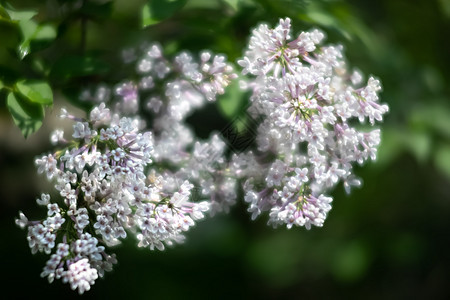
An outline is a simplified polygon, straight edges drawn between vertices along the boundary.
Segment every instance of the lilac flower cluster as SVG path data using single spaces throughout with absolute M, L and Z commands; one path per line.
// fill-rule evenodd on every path
M 331 207 L 332 198 L 325 194 L 340 181 L 344 182 L 345 191 L 350 192 L 350 187 L 360 185 L 360 180 L 352 174 L 352 164 L 356 163 L 363 164 L 368 158 L 375 159 L 380 139 L 380 129 L 365 131 L 353 124 L 369 121 L 370 125 L 382 120 L 382 115 L 388 111 L 388 105 L 378 103 L 378 93 L 381 89 L 380 82 L 371 76 L 365 86 L 362 82 L 362 75 L 357 71 L 349 71 L 342 53 L 342 46 L 320 46 L 325 34 L 318 30 L 301 33 L 292 40 L 290 18 L 280 20 L 279 24 L 273 29 L 264 24 L 254 30 L 244 57 L 237 62 L 243 67 L 243 74 L 249 74 L 255 77 L 247 84 L 252 91 L 250 113 L 256 120 L 261 120 L 257 132 L 257 152 L 235 156 L 235 165 L 241 177 L 245 179 L 245 200 L 248 204 L 253 219 L 265 211 L 269 211 L 269 223 L 275 226 L 285 224 L 289 229 L 294 225 L 309 228 L 313 225 L 321 227 Z M 253 170 L 248 175 L 249 165 Z
M 37 173 L 44 173 L 53 183 L 58 195 L 51 197 L 45 193 L 36 203 L 47 207 L 47 218 L 41 221 L 29 221 L 21 211 L 16 222 L 22 228 L 28 227 L 28 240 L 32 253 L 43 252 L 51 256 L 41 274 L 51 282 L 56 278 L 68 283 L 81 294 L 116 263 L 115 256 L 105 253 L 106 247 L 116 245 L 130 234 L 136 235 L 139 247 L 162 250 L 168 245 L 183 242 L 183 234 L 208 212 L 213 213 L 227 209 L 236 199 L 235 181 L 220 172 L 225 165 L 225 144 L 217 134 L 213 134 L 209 141 L 204 142 L 194 139 L 193 134 L 184 121 L 193 108 L 198 108 L 215 99 L 236 76 L 224 56 L 203 52 L 200 56 L 200 63 L 196 63 L 188 53 L 181 53 L 171 62 L 163 56 L 160 47 L 155 44 L 144 48 L 142 58 L 135 62 L 139 80 L 121 82 L 111 87 L 102 84 L 93 91 L 86 89 L 80 96 L 81 100 L 97 103 L 90 113 L 88 119 L 77 118 L 63 109 L 60 117 L 74 121 L 72 138 L 64 137 L 64 131 L 57 129 L 51 134 L 51 142 L 63 148 L 36 159 Z M 147 107 L 152 115 L 151 131 L 142 132 L 147 125 L 145 119 L 136 114 L 142 107 Z M 106 103 L 114 109 L 107 108 Z
M 133 66 L 136 72 L 134 81 L 123 81 L 112 87 L 101 85 L 92 90 L 87 88 L 80 97 L 86 101 L 107 103 L 114 108 L 114 115 L 132 115 L 139 128 L 150 127 L 154 134 L 153 162 L 161 166 L 169 164 L 172 168 L 164 168 L 162 176 L 171 180 L 166 180 L 166 186 L 178 187 L 180 182 L 188 180 L 194 184 L 194 193 L 196 199 L 208 199 L 211 205 L 210 214 L 228 210 L 235 203 L 237 183 L 231 172 L 224 172 L 227 168 L 227 163 L 225 158 L 226 144 L 218 133 L 212 133 L 209 141 L 202 141 L 197 139 L 185 120 L 193 111 L 215 101 L 217 96 L 223 94 L 226 88 L 238 75 L 234 73 L 232 65 L 227 62 L 225 56 L 213 54 L 209 51 L 203 51 L 196 60 L 189 52 L 183 52 L 170 59 L 164 56 L 161 47 L 157 44 L 144 45 L 137 49 L 127 49 L 123 54 L 125 63 Z M 145 118 L 143 113 L 150 113 Z
M 19 226 L 28 228 L 28 240 L 32 253 L 43 252 L 51 255 L 41 275 L 51 282 L 56 278 L 70 283 L 72 289 L 78 289 L 80 294 L 89 289 L 96 279 L 103 276 L 105 271 L 110 271 L 116 260 L 114 255 L 110 255 L 105 252 L 105 246 L 116 245 L 130 233 L 136 235 L 140 246 L 164 250 L 164 244 L 170 245 L 183 240 L 183 233 L 195 224 L 195 220 L 202 219 L 209 206 L 207 202 L 194 203 L 189 200 L 193 185 L 186 181 L 173 193 L 167 191 L 164 178 L 153 171 L 151 178 L 146 175 L 146 167 L 151 166 L 154 147 L 154 141 L 152 132 L 140 133 L 133 120 L 125 117 L 114 121 L 109 110 L 103 103 L 92 110 L 87 120 L 77 118 L 63 111 L 61 116 L 74 121 L 72 141 L 65 140 L 58 130 L 59 141 L 63 148 L 55 153 L 46 155 L 36 159 L 36 163 L 39 173 L 44 173 L 48 179 L 53 181 L 57 195 L 52 197 L 45 193 L 36 202 L 47 208 L 47 218 L 42 221 L 29 221 L 22 212 L 16 222 Z
M 371 76 L 365 84 L 359 71 L 349 71 L 342 53 L 342 46 L 321 46 L 324 34 L 318 30 L 301 33 L 292 40 L 290 19 L 281 19 L 274 30 L 263 24 L 254 30 L 244 57 L 238 63 L 247 77 L 241 84 L 251 90 L 249 114 L 257 123 L 255 149 L 226 157 L 227 145 L 219 133 L 212 133 L 207 141 L 197 138 L 185 120 L 192 112 L 215 100 L 237 76 L 224 56 L 205 51 L 196 59 L 185 51 L 170 59 L 165 57 L 160 46 L 156 44 L 142 46 L 139 51 L 131 49 L 123 53 L 123 61 L 136 71 L 131 78 L 110 86 L 105 84 L 83 90 L 79 99 L 95 104 L 87 119 L 78 118 L 63 110 L 61 116 L 74 122 L 71 138 L 58 128 L 51 134 L 51 142 L 60 149 L 36 159 L 37 170 L 54 183 L 55 195 L 43 194 L 36 204 L 47 208 L 47 217 L 40 221 L 31 221 L 20 211 L 17 226 L 28 229 L 28 241 L 32 253 L 43 252 L 51 256 L 41 274 L 51 282 L 56 278 L 68 283 L 82 295 L 117 262 L 114 254 L 107 254 L 105 250 L 131 235 L 136 237 L 139 247 L 162 250 L 168 245 L 183 242 L 185 232 L 205 216 L 228 210 L 236 201 L 239 183 L 243 183 L 244 199 L 253 220 L 265 211 L 272 226 L 323 226 L 333 199 L 327 194 L 338 182 L 342 182 L 347 192 L 362 183 L 353 173 L 353 164 L 375 159 L 380 139 L 380 129 L 369 130 L 359 124 L 368 122 L 372 127 L 388 110 L 387 105 L 379 103 L 380 82 Z

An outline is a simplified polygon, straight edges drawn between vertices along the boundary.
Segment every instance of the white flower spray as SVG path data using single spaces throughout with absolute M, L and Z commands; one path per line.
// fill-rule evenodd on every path
M 351 187 L 360 185 L 360 181 L 352 174 L 352 166 L 355 162 L 362 164 L 369 158 L 375 160 L 378 146 L 380 142 L 380 130 L 362 131 L 352 124 L 368 122 L 372 125 L 377 121 L 382 121 L 382 115 L 388 111 L 388 105 L 378 103 L 378 93 L 381 89 L 379 81 L 371 76 L 366 85 L 362 85 L 361 76 L 357 71 L 349 71 L 344 60 L 341 46 L 320 45 L 324 38 L 324 34 L 318 30 L 300 33 L 297 38 L 292 39 L 290 19 L 281 19 L 275 28 L 271 29 L 266 25 L 261 25 L 253 31 L 245 56 L 237 62 L 243 67 L 243 73 L 254 75 L 254 80 L 247 84 L 252 90 L 250 114 L 261 121 L 257 131 L 257 152 L 242 156 L 235 156 L 235 165 L 247 166 L 251 159 L 253 168 L 258 168 L 259 172 L 250 171 L 260 176 L 246 176 L 247 169 L 242 168 L 239 173 L 245 180 L 245 201 L 249 203 L 249 210 L 254 220 L 261 212 L 269 211 L 269 223 L 275 226 L 284 224 L 290 229 L 293 225 L 304 226 L 308 229 L 313 225 L 321 227 L 331 207 L 332 198 L 324 195 L 341 180 L 348 193 Z M 266 160 L 268 152 L 275 160 Z
M 185 121 L 192 111 L 214 101 L 237 76 L 224 56 L 204 51 L 197 61 L 185 51 L 171 60 L 165 58 L 158 44 L 144 47 L 142 57 L 136 60 L 135 51 L 124 51 L 124 62 L 136 64 L 137 79 L 123 81 L 113 86 L 101 84 L 94 90 L 87 89 L 81 93 L 80 100 L 96 103 L 87 119 L 76 118 L 63 109 L 61 116 L 74 122 L 70 139 L 59 129 L 51 134 L 51 142 L 60 149 L 36 159 L 37 170 L 54 183 L 55 195 L 42 194 L 36 203 L 47 208 L 47 217 L 40 221 L 29 221 L 21 211 L 15 224 L 28 230 L 27 238 L 32 253 L 43 252 L 51 256 L 41 274 L 50 281 L 61 279 L 82 295 L 117 262 L 114 254 L 107 254 L 106 249 L 133 234 L 137 239 L 139 247 L 162 250 L 167 246 L 184 241 L 184 233 L 205 216 L 228 210 L 236 201 L 239 182 L 243 183 L 244 199 L 253 220 L 266 211 L 273 226 L 322 226 L 331 207 L 332 198 L 326 194 L 341 180 L 347 192 L 361 181 L 352 173 L 352 164 L 375 159 L 380 139 L 380 130 L 363 131 L 354 124 L 367 122 L 373 126 L 388 110 L 387 105 L 377 102 L 381 83 L 371 76 L 364 86 L 361 73 L 348 70 L 340 46 L 321 46 L 325 34 L 318 30 L 301 33 L 292 40 L 290 19 L 282 19 L 274 29 L 262 24 L 253 31 L 245 56 L 238 62 L 244 75 L 250 76 L 245 84 L 252 92 L 248 112 L 257 122 L 255 150 L 234 154 L 227 160 L 225 142 L 216 132 L 206 141 L 198 140 Z

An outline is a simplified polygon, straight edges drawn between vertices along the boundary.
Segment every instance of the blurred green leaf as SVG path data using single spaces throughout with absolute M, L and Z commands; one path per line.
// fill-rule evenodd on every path
M 21 74 L 14 70 L 9 67 L 2 65 L 0 65 L 0 78 L 6 86 L 13 86 L 18 79 L 18 78 L 22 76 Z
M 6 9 L 9 15 L 12 20 L 23 21 L 31 20 L 34 16 L 38 14 L 38 12 L 36 11 L 17 11 L 10 9 Z
M 373 55 L 379 54 L 381 48 L 374 42 L 378 39 L 374 37 L 372 32 L 352 10 L 346 3 L 339 1 L 328 3 L 326 4 L 321 1 L 314 2 L 309 2 L 299 13 L 300 18 L 304 20 L 323 27 L 327 27 L 340 33 L 346 39 L 351 40 L 356 37 L 363 42 L 369 52 Z
M 19 56 L 22 60 L 29 52 L 30 54 L 32 42 L 41 42 L 41 46 L 43 41 L 49 41 L 55 38 L 57 34 L 55 28 L 51 25 L 45 24 L 47 25 L 39 25 L 35 22 L 31 20 L 23 21 L 19 22 L 19 27 L 21 28 L 23 36 L 23 40 L 19 47 Z
M 187 0 L 151 0 L 143 7 L 142 14 L 142 27 L 145 27 L 156 24 L 170 17 L 179 10 L 186 4 Z
M 2 8 L 4 10 L 0 12 L 0 37 L 2 41 L 7 40 L 7 46 L 12 46 L 19 42 L 17 39 L 22 40 L 17 50 L 21 60 L 31 51 L 31 43 L 36 40 L 41 46 L 36 48 L 42 48 L 43 41 L 48 41 L 54 39 L 56 36 L 56 31 L 54 27 L 50 25 L 40 25 L 32 19 L 38 13 L 35 11 L 22 11 L 6 10 Z M 12 31 L 15 30 L 20 31 L 19 36 L 21 33 L 21 37 L 17 37 Z M 13 38 L 15 42 L 8 41 Z M 9 32 L 2 32 L 6 30 Z
M 114 2 L 110 1 L 103 3 L 98 3 L 91 1 L 84 1 L 83 5 L 80 10 L 83 14 L 92 17 L 90 18 L 103 19 L 108 18 L 111 14 L 113 10 L 113 3 Z
M 22 41 L 18 49 L 20 59 L 22 59 L 29 53 L 30 49 L 30 41 L 33 36 L 37 30 L 38 26 L 39 25 L 35 22 L 31 20 L 25 20 L 18 23 L 22 33 Z
M 335 255 L 335 259 L 333 261 L 332 269 L 333 273 L 338 280 L 348 282 L 353 282 L 359 279 L 366 273 L 368 268 L 371 261 L 371 257 L 369 252 L 367 248 L 359 241 L 355 241 L 345 245 L 336 251 Z
M 241 90 L 237 81 L 234 81 L 231 85 L 227 87 L 225 93 L 219 97 L 218 101 L 218 105 L 221 112 L 227 119 L 231 119 L 237 116 L 243 109 L 243 103 L 245 103 L 245 99 L 244 97 L 245 93 Z
M 40 25 L 37 29 L 33 37 L 34 40 L 41 40 L 45 39 L 48 40 L 53 39 L 55 38 L 57 34 L 56 29 L 51 25 L 47 24 L 45 25 Z
M 437 2 L 439 2 L 442 13 L 448 18 L 450 18 L 450 1 L 448 0 L 440 0 Z
M 412 265 L 416 263 L 423 256 L 425 248 L 426 242 L 416 233 L 408 232 L 403 233 L 396 233 L 392 238 L 392 239 L 387 246 L 388 254 L 392 259 L 393 262 L 403 264 L 408 264 Z
M 17 22 L 12 21 L 9 19 L 4 18 L 0 17 L 0 47 L 15 47 L 20 41 L 21 37 L 19 28 Z
M 381 138 L 382 138 L 381 143 L 377 155 L 377 161 L 375 166 L 382 168 L 387 166 L 393 162 L 402 151 L 404 151 L 404 146 L 401 141 L 403 134 L 403 132 L 393 128 L 385 128 L 382 133 Z
M 445 81 L 442 74 L 441 73 L 438 68 L 431 66 L 425 66 L 422 71 L 421 74 L 423 77 L 423 82 L 430 90 L 431 91 L 435 93 L 438 93 L 442 91 L 445 85 Z
M 337 20 L 331 15 L 321 10 L 317 9 L 310 9 L 312 8 L 308 9 L 305 15 L 307 20 L 326 27 L 338 27 L 337 24 Z
M 239 85 L 238 81 L 234 81 L 231 85 L 227 87 L 225 93 L 219 97 L 217 103 L 219 110 L 225 118 L 233 122 L 231 127 L 239 133 L 243 133 L 244 131 L 248 129 L 249 123 L 249 118 L 245 112 L 248 94 L 241 89 Z
M 57 34 L 57 32 L 54 26 L 49 24 L 44 24 L 46 25 L 39 25 L 35 34 L 30 41 L 30 52 L 32 52 L 40 50 L 49 46 L 52 41 L 56 38 Z
M 450 178 L 450 144 L 447 144 L 443 145 L 438 148 L 434 157 L 434 161 L 437 168 Z
M 53 94 L 50 86 L 46 82 L 32 81 L 21 81 L 16 84 L 17 89 L 25 98 L 34 103 L 46 105 L 52 105 L 53 101 Z
M 412 153 L 419 162 L 425 162 L 430 156 L 432 148 L 432 142 L 431 138 L 427 132 L 422 130 L 414 130 L 398 128 L 384 128 L 382 134 L 382 141 L 378 153 L 376 167 L 385 167 L 393 162 L 398 156 L 400 154 L 405 151 Z
M 4 20 L 9 20 L 11 19 L 7 11 L 0 5 L 0 20 L 6 19 Z
M 31 134 L 37 131 L 41 127 L 44 114 L 43 106 L 38 104 L 32 103 L 25 101 L 20 96 L 13 93 L 9 93 L 7 100 L 7 106 L 13 119 L 15 124 L 19 127 L 24 137 L 26 138 Z
M 414 128 L 421 128 L 429 131 L 430 129 L 435 131 L 445 136 L 450 137 L 450 110 L 446 106 L 436 103 L 432 104 L 429 104 L 418 108 L 411 112 L 411 123 Z M 442 100 L 446 102 L 446 98 Z
M 32 60 L 31 64 L 33 68 L 36 72 L 47 75 L 49 75 L 45 72 L 47 72 L 47 69 L 44 63 L 41 59 L 36 58 Z
M 414 155 L 418 161 L 423 163 L 429 157 L 431 150 L 431 139 L 428 133 L 424 131 L 412 131 L 405 135 L 404 136 L 404 142 L 410 150 Z
M 50 73 L 51 78 L 57 81 L 65 81 L 75 77 L 80 77 L 99 74 L 106 73 L 109 69 L 109 65 L 97 58 L 90 56 L 65 56 L 58 60 L 54 65 Z
M 226 3 L 235 11 L 239 10 L 238 9 L 238 6 L 240 1 L 238 0 L 222 0 Z
M 189 0 L 184 7 L 184 8 L 189 9 L 221 9 L 222 7 L 220 1 L 202 0 Z M 243 0 L 239 0 L 237 1 L 241 1 Z M 223 0 L 225 1 L 227 0 Z M 234 0 L 230 0 L 232 1 Z
M 281 231 L 274 234 L 268 235 L 262 239 L 251 244 L 248 250 L 247 259 L 249 269 L 253 269 L 260 276 L 267 278 L 270 283 L 283 286 L 290 283 L 295 279 L 299 270 L 299 266 L 304 256 L 307 249 L 305 245 L 301 243 L 301 239 L 299 235 L 292 231 Z

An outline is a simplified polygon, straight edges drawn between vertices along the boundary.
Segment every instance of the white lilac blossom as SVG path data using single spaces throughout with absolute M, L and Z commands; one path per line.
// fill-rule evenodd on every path
M 341 182 L 347 192 L 362 182 L 353 173 L 353 165 L 376 159 L 381 134 L 380 129 L 366 129 L 381 121 L 389 106 L 378 102 L 381 83 L 372 76 L 364 85 L 360 71 L 348 69 L 340 45 L 322 45 L 325 35 L 317 29 L 292 37 L 290 19 L 285 18 L 273 29 L 264 24 L 254 30 L 244 57 L 238 62 L 247 78 L 241 81 L 241 86 L 251 90 L 249 115 L 256 123 L 254 150 L 227 155 L 227 145 L 219 133 L 211 133 L 209 140 L 199 140 L 185 121 L 192 112 L 214 101 L 237 76 L 224 56 L 203 51 L 196 60 L 190 53 L 182 52 L 170 60 L 164 56 L 161 46 L 154 44 L 122 52 L 124 64 L 132 64 L 136 73 L 114 84 L 85 89 L 79 99 L 95 105 L 86 119 L 76 117 L 63 109 L 60 117 L 73 121 L 73 131 L 65 135 L 62 130 L 54 130 L 50 141 L 59 147 L 57 151 L 35 159 L 37 171 L 54 184 L 54 193 L 41 195 L 35 202 L 46 210 L 46 219 L 32 222 L 20 211 L 16 225 L 28 230 L 27 240 L 32 253 L 43 252 L 50 256 L 41 274 L 51 282 L 58 278 L 82 294 L 117 263 L 116 257 L 107 250 L 129 236 L 135 236 L 139 247 L 162 250 L 166 247 L 184 241 L 184 233 L 206 216 L 228 211 L 237 200 L 239 182 L 243 184 L 244 199 L 253 220 L 265 212 L 269 217 L 268 223 L 274 226 L 303 226 L 308 229 L 322 226 L 331 208 L 331 189 Z M 357 123 L 369 123 L 363 128 Z
M 243 67 L 243 74 L 250 74 L 254 76 L 254 80 L 246 84 L 252 89 L 250 113 L 254 118 L 262 119 L 258 128 L 256 139 L 258 151 L 234 157 L 234 166 L 238 175 L 245 180 L 245 200 L 249 205 L 248 211 L 252 214 L 252 220 L 265 211 L 269 211 L 269 223 L 275 226 L 284 224 L 290 229 L 293 225 L 304 226 L 308 229 L 313 225 L 321 227 L 331 207 L 332 198 L 325 195 L 341 180 L 347 192 L 354 186 L 359 186 L 361 182 L 353 173 L 352 166 L 355 162 L 362 164 L 368 159 L 375 160 L 378 146 L 380 142 L 380 129 L 366 131 L 354 124 L 358 122 L 374 125 L 376 121 L 382 121 L 383 114 L 388 111 L 388 105 L 378 103 L 378 94 L 381 89 L 379 81 L 371 76 L 363 86 L 360 72 L 348 70 L 342 51 L 342 46 L 320 45 L 325 35 L 319 30 L 301 33 L 296 37 L 292 38 L 290 19 L 280 19 L 279 24 L 273 29 L 264 24 L 254 30 L 244 57 L 237 62 Z M 249 164 L 257 171 L 246 177 Z M 273 156 L 275 160 L 266 160 Z
M 236 191 L 237 184 L 232 172 L 226 172 L 227 164 L 225 159 L 226 145 L 218 134 L 212 133 L 209 141 L 202 141 L 197 139 L 185 120 L 195 109 L 199 109 L 211 102 L 215 101 L 216 97 L 224 93 L 226 88 L 237 76 L 233 71 L 233 67 L 226 60 L 225 56 L 206 51 L 201 52 L 197 60 L 187 52 L 182 52 L 171 59 L 164 56 L 161 46 L 156 44 L 142 46 L 140 50 L 131 51 L 136 59 L 126 59 L 124 63 L 133 63 L 137 74 L 134 80 L 125 80 L 109 88 L 102 84 L 97 88 L 92 90 L 85 90 L 82 94 L 84 100 L 90 100 L 94 103 L 98 103 L 100 98 L 86 95 L 112 95 L 109 99 L 100 99 L 107 101 L 112 108 L 111 115 L 112 120 L 117 120 L 118 116 L 132 116 L 139 128 L 150 127 L 153 132 L 153 160 L 155 164 L 172 166 L 162 172 L 163 177 L 173 178 L 172 184 L 166 184 L 163 190 L 175 192 L 184 181 L 188 180 L 194 184 L 193 197 L 199 200 L 209 199 L 211 204 L 210 211 L 211 215 L 223 211 L 228 211 L 230 206 L 234 204 L 237 196 Z M 152 124 L 147 124 L 148 120 L 138 116 L 139 108 L 147 108 L 152 116 Z M 93 111 L 90 118 L 95 118 L 99 114 Z M 101 136 L 108 134 L 104 130 L 97 133 Z M 104 91 L 114 90 L 114 93 Z M 85 133 L 80 129 L 80 134 Z
M 88 291 L 98 277 L 102 277 L 105 271 L 110 271 L 116 260 L 114 255 L 107 254 L 106 248 L 119 243 L 130 234 L 136 235 L 139 246 L 162 250 L 165 246 L 184 241 L 183 233 L 193 226 L 197 220 L 202 219 L 211 206 L 207 201 L 191 202 L 191 192 L 193 185 L 186 179 L 175 192 L 172 185 L 177 178 L 170 179 L 156 174 L 153 168 L 154 137 L 151 131 L 141 132 L 132 119 L 125 117 L 115 120 L 111 118 L 110 111 L 103 103 L 92 110 L 86 120 L 74 117 L 63 112 L 64 116 L 74 121 L 72 140 L 58 139 L 62 146 L 58 151 L 35 159 L 39 173 L 44 173 L 54 184 L 56 195 L 42 194 L 36 203 L 47 208 L 47 217 L 40 221 L 30 221 L 21 211 L 16 221 L 17 225 L 28 230 L 28 242 L 32 253 L 43 252 L 51 256 L 41 274 L 51 282 L 56 278 L 68 283 L 81 294 Z M 152 176 L 147 176 L 146 171 L 150 167 Z

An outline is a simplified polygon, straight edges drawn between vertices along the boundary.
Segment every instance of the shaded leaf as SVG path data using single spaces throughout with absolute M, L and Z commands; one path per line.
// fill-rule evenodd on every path
M 186 4 L 187 0 L 151 0 L 143 7 L 142 14 L 142 27 L 145 27 L 156 24 L 170 17 L 179 10 Z
M 72 78 L 76 77 L 80 77 L 92 75 L 105 73 L 109 70 L 109 66 L 103 61 L 91 56 L 65 56 L 58 60 L 54 65 L 50 73 L 50 77 L 57 81 L 65 81 Z
M 334 275 L 339 281 L 348 282 L 353 282 L 361 278 L 366 273 L 371 262 L 372 258 L 368 249 L 362 242 L 356 240 L 352 242 L 337 249 L 335 254 L 335 258 L 332 265 L 332 271 Z
M 14 70 L 9 67 L 2 65 L 0 65 L 0 79 L 3 81 L 4 85 L 11 86 L 13 86 L 18 79 L 19 77 L 24 76 L 15 70 Z
M 37 103 L 45 105 L 52 105 L 53 101 L 53 94 L 50 86 L 46 82 L 30 81 L 21 81 L 16 84 L 18 90 L 25 98 L 34 103 Z
M 282 285 L 293 281 L 298 274 L 298 266 L 305 254 L 306 248 L 305 244 L 302 244 L 300 239 L 292 233 L 292 231 L 281 231 L 274 234 L 270 235 L 251 244 L 246 257 L 248 268 L 273 283 L 280 284 Z M 272 257 L 268 261 L 267 257 Z M 272 254 L 277 253 L 277 255 Z
M 218 98 L 217 104 L 220 112 L 229 120 L 232 122 L 232 127 L 235 131 L 239 133 L 248 132 L 252 130 L 251 126 L 254 125 L 251 118 L 245 113 L 247 106 L 248 93 L 244 91 L 240 88 L 239 83 L 236 81 L 226 88 L 226 92 Z
M 18 26 L 17 22 L 7 19 L 0 17 L 0 47 L 14 47 L 20 42 L 21 38 L 20 30 Z
M 445 106 L 437 104 L 429 104 L 431 105 L 422 106 L 414 110 L 411 114 L 411 124 L 416 128 L 428 130 L 433 130 L 442 135 L 450 138 L 450 110 Z
M 413 131 L 408 134 L 404 135 L 404 141 L 409 149 L 414 155 L 418 162 L 424 162 L 429 157 L 431 150 L 431 139 L 427 132 L 423 131 Z
M 11 19 L 7 11 L 0 5 L 0 20 L 11 20 Z
M 6 10 L 8 13 L 8 14 L 12 20 L 23 21 L 31 20 L 34 16 L 38 14 L 37 11 L 15 11 L 10 9 L 6 9 Z
M 218 98 L 218 105 L 221 112 L 227 119 L 231 119 L 243 111 L 243 103 L 245 103 L 245 99 L 244 97 L 245 93 L 240 89 L 238 82 L 235 82 L 226 88 L 226 92 Z
M 19 21 L 19 26 L 22 33 L 22 41 L 20 45 L 19 46 L 18 51 L 20 59 L 23 59 L 30 51 L 30 41 L 36 31 L 37 31 L 38 27 L 37 23 L 31 20 L 25 20 L 20 22 Z
M 382 138 L 380 146 L 378 150 L 377 157 L 377 162 L 373 165 L 376 167 L 382 168 L 387 166 L 391 164 L 404 150 L 404 145 L 402 142 L 402 138 L 404 135 L 404 131 L 399 130 L 394 128 L 384 128 L 381 137 Z
M 380 52 L 380 48 L 374 41 L 376 40 L 371 31 L 355 14 L 350 8 L 349 6 L 342 2 L 336 2 L 325 5 L 321 2 L 317 1 L 318 2 L 311 2 L 304 6 L 299 15 L 301 19 L 325 27 L 332 29 L 340 33 L 344 37 L 349 40 L 356 37 L 364 44 L 369 52 L 373 55 Z
M 51 41 L 55 38 L 57 34 L 56 30 L 53 26 L 48 24 L 44 25 L 39 25 L 35 22 L 30 20 L 28 21 L 21 21 L 18 26 L 21 28 L 23 36 L 23 40 L 19 47 L 19 56 L 22 60 L 31 50 L 36 50 L 45 46 L 45 42 Z M 32 44 L 36 45 L 37 44 L 41 45 L 40 47 L 36 47 L 36 46 L 32 49 Z
M 239 0 L 222 0 L 226 3 L 235 11 L 237 11 L 238 10 Z
M 24 137 L 26 138 L 30 135 L 35 132 L 41 127 L 44 114 L 43 106 L 38 104 L 32 103 L 25 101 L 18 95 L 13 93 L 9 93 L 7 100 L 7 106 L 13 119 L 15 124 L 19 127 Z
M 437 168 L 450 178 L 450 145 L 446 144 L 438 148 L 434 157 L 434 161 Z
M 430 136 L 424 131 L 416 131 L 404 129 L 392 128 L 384 128 L 382 134 L 382 141 L 378 151 L 376 167 L 385 167 L 393 162 L 399 155 L 405 151 L 407 151 L 414 155 L 418 162 L 425 162 L 430 156 L 432 148 L 432 141 Z
M 80 10 L 84 15 L 89 16 L 92 18 L 98 18 L 103 19 L 108 18 L 111 14 L 113 10 L 113 3 L 114 2 L 110 1 L 103 3 L 98 3 L 91 1 L 84 1 L 84 3 L 81 9 Z
M 45 24 L 47 25 L 40 25 L 37 30 L 35 34 L 30 41 L 30 52 L 34 52 L 45 48 L 49 46 L 54 39 L 56 38 L 57 34 L 57 32 L 53 25 Z
M 40 25 L 35 33 L 33 37 L 33 39 L 38 40 L 48 40 L 53 39 L 55 38 L 57 34 L 56 29 L 51 25 L 48 24 L 44 25 Z

